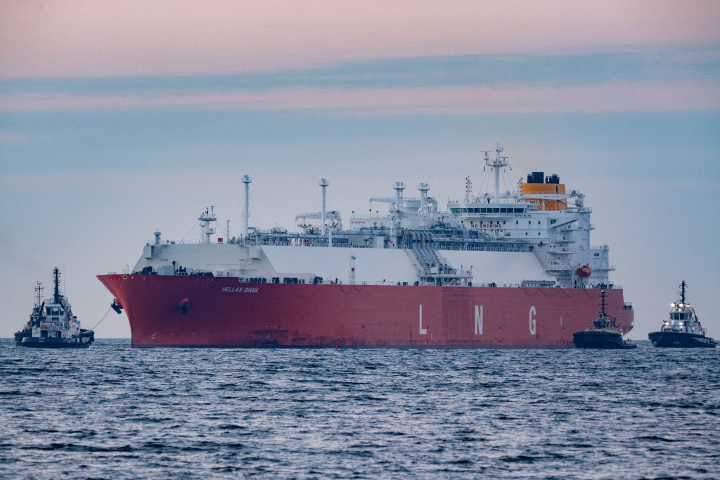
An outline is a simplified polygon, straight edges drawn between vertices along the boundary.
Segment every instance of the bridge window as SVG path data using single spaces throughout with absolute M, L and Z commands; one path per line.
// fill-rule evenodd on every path
M 480 213 L 486 213 L 486 210 L 488 209 L 484 208 L 480 208 Z
M 507 209 L 505 208 L 501 208 L 500 211 L 500 213 L 507 213 Z
M 522 208 L 515 208 L 514 211 L 514 213 L 523 213 L 524 209 Z

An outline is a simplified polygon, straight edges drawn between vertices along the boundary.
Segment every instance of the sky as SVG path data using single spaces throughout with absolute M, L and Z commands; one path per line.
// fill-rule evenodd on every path
M 591 245 L 610 245 L 611 277 L 635 308 L 635 327 L 629 338 L 644 339 L 661 325 L 682 279 L 690 283 L 689 298 L 711 336 L 720 337 L 718 222 L 714 216 L 720 172 L 720 3 L 697 1 L 452 1 L 81 1 L 4 1 L 0 3 L 0 225 L 0 337 L 10 337 L 29 318 L 36 281 L 42 281 L 50 294 L 52 267 L 60 267 L 65 291 L 84 327 L 92 327 L 106 315 L 112 297 L 94 276 L 133 267 L 157 228 L 167 240 L 197 240 L 197 215 L 212 204 L 223 226 L 230 219 L 231 236 L 241 232 L 242 175 L 251 175 L 251 226 L 295 228 L 295 214 L 319 209 L 318 178 L 328 177 L 328 208 L 340 210 L 346 222 L 352 211 L 367 211 L 369 196 L 392 195 L 392 182 L 427 183 L 441 206 L 463 194 L 466 175 L 478 186 L 483 182 L 482 152 L 502 145 L 517 176 L 534 171 L 557 173 L 569 189 L 580 190 L 593 210 Z M 127 319 L 112 312 L 95 328 L 97 337 L 130 337 Z

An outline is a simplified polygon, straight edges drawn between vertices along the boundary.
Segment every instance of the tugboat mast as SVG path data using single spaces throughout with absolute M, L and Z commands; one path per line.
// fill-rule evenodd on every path
M 686 282 L 683 280 L 681 283 L 681 304 L 685 304 L 685 296 Z
M 605 293 L 603 289 L 601 292 L 601 306 L 602 310 L 601 311 L 601 315 L 604 316 L 606 315 L 605 308 Z
M 36 299 L 36 304 L 38 308 L 41 306 L 42 300 L 42 290 L 44 290 L 44 287 L 42 287 L 42 282 L 38 281 L 35 290 L 37 292 Z
M 59 279 L 60 275 L 59 271 L 57 267 L 56 266 L 53 270 L 54 290 L 54 296 L 53 301 L 57 304 L 62 303 L 60 302 L 59 283 Z

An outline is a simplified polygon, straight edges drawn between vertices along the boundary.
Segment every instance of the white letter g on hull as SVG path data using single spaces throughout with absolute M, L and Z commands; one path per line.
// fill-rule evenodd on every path
M 534 335 L 536 334 L 536 318 L 535 320 L 534 316 L 536 313 L 535 307 L 533 305 L 530 309 L 529 316 L 529 329 L 531 334 Z

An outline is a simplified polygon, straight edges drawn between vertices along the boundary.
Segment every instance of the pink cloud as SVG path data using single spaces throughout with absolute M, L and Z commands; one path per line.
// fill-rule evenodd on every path
M 13 132 L 0 132 L 0 143 L 9 142 L 16 142 L 26 140 L 28 136 Z
M 666 0 L 659 2 L 646 0 L 580 2 L 568 0 L 527 1 L 509 0 L 475 1 L 370 0 L 361 2 L 326 0 L 290 1 L 273 0 L 251 1 L 150 0 L 146 1 L 80 0 L 34 2 L 6 0 L 0 5 L 0 77 L 86 77 L 132 75 L 162 75 L 231 73 L 290 68 L 363 59 L 442 55 L 521 53 L 658 45 L 715 45 L 720 43 L 720 2 Z
M 720 108 L 720 80 L 701 83 L 663 82 L 628 82 L 575 86 L 558 88 L 549 86 L 504 88 L 477 86 L 426 88 L 381 88 L 347 89 L 295 88 L 260 91 L 241 91 L 199 94 L 111 95 L 25 94 L 0 96 L 0 111 L 27 110 L 192 108 L 207 109 L 229 109 L 255 111 L 273 111 L 300 110 L 344 115 L 423 114 L 477 114 L 563 112 L 617 112 L 703 110 Z

